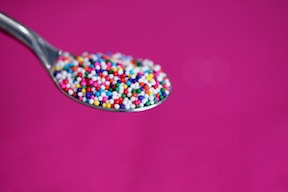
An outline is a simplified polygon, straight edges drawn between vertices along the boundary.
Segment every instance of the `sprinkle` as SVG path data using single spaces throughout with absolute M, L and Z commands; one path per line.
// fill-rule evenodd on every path
M 60 87 L 71 96 L 83 102 L 104 108 L 110 108 L 120 110 L 131 110 L 151 106 L 167 98 L 170 93 L 171 88 L 171 84 L 167 76 L 162 70 L 160 65 L 155 65 L 151 60 L 133 59 L 132 57 L 123 55 L 119 53 L 105 55 L 98 53 L 96 54 L 84 53 L 80 56 L 76 57 L 68 53 L 65 53 L 58 58 L 56 63 L 54 66 L 52 73 Z

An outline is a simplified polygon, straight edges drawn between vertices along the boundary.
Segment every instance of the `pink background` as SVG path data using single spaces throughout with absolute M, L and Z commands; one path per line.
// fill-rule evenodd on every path
M 0 126 L 0 192 L 61 192 L 65 191 L 106 192 L 174 192 L 239 191 L 284 192 L 288 191 L 288 46 L 288 4 L 286 0 L 238 1 L 190 1 L 186 0 L 164 1 L 94 1 L 90 0 L 72 1 L 51 0 L 47 1 L 31 0 L 0 0 L 0 10 L 14 17 L 32 28 L 57 47 L 78 54 L 87 51 L 97 52 L 118 51 L 138 57 L 147 57 L 161 64 L 170 77 L 173 85 L 173 93 L 163 105 L 146 112 L 129 114 L 104 112 L 83 106 L 65 97 L 54 85 L 35 56 L 27 48 L 0 32 L 1 75 Z

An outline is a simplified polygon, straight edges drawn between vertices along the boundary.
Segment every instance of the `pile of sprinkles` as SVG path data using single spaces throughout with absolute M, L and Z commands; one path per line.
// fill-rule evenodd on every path
M 130 56 L 126 56 L 120 53 L 110 54 L 100 54 L 102 53 L 91 54 L 86 52 L 79 56 L 75 56 L 65 51 L 57 60 L 52 70 L 54 78 L 61 88 L 69 95 L 83 102 L 96 106 L 109 109 L 126 110 L 131 110 L 151 106 L 163 100 L 169 95 L 171 86 L 170 82 L 167 76 L 162 70 L 160 65 L 154 64 L 151 60 L 145 59 L 134 59 Z

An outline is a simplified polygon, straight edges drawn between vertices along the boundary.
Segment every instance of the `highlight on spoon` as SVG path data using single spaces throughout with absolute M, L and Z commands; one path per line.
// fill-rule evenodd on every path
M 105 110 L 120 111 L 143 111 L 155 107 L 164 101 L 169 95 L 171 91 L 171 84 L 166 74 L 162 70 L 160 65 L 154 64 L 151 60 L 145 59 L 134 59 L 130 56 L 127 56 L 120 53 L 110 54 L 104 54 L 98 53 L 94 54 L 85 52 L 80 56 L 75 56 L 68 52 L 64 52 L 58 58 L 51 71 L 54 80 L 60 89 L 74 99 L 89 106 Z

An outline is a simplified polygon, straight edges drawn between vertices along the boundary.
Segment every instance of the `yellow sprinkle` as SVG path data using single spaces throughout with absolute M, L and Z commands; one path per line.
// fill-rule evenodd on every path
M 125 89 L 128 88 L 128 85 L 125 84 L 124 87 Z
M 99 106 L 100 102 L 97 100 L 95 100 L 94 103 L 94 105 Z
M 114 73 L 115 71 L 116 73 L 117 69 L 115 66 L 112 70 L 113 70 Z
M 111 104 L 110 103 L 106 103 L 106 107 L 109 108 L 111 108 Z
M 106 108 L 106 105 L 108 104 L 104 103 L 103 102 L 102 107 Z
M 61 69 L 60 66 L 56 66 L 55 69 L 56 70 L 60 70 Z
M 80 62 L 83 62 L 83 58 L 79 56 L 78 58 L 77 56 L 77 60 Z
M 153 96 L 153 92 L 149 92 L 149 96 Z
M 149 77 L 148 75 L 146 78 L 147 81 L 150 81 L 151 79 L 150 75 Z
M 76 88 L 80 88 L 80 84 L 76 84 L 75 86 Z
M 82 93 L 85 93 L 86 91 L 87 90 L 83 88 L 82 91 Z

